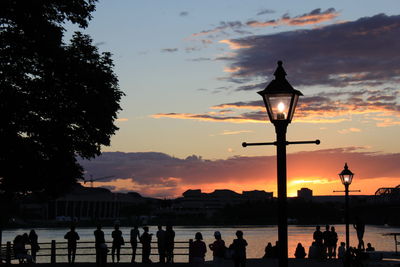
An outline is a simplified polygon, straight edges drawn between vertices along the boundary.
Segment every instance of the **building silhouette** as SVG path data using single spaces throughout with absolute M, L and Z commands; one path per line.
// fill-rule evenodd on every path
M 311 189 L 307 188 L 302 188 L 299 190 L 297 190 L 297 198 L 300 199 L 308 201 L 311 201 L 313 197 L 313 191 Z
M 182 198 L 177 198 L 175 202 L 172 207 L 172 210 L 177 214 L 187 214 L 198 215 L 202 214 L 206 216 L 211 216 L 228 205 L 237 205 L 244 202 L 260 201 L 269 200 L 273 198 L 273 193 L 262 190 L 244 191 L 240 194 L 228 189 L 220 189 L 216 190 L 211 193 L 204 193 L 199 189 L 190 190 L 184 192 Z
M 146 201 L 146 198 L 141 197 L 138 193 L 112 193 L 109 189 L 97 187 L 93 188 L 89 187 L 85 187 L 79 184 L 76 184 L 71 192 L 51 201 L 43 203 L 36 203 L 28 199 L 21 201 L 20 208 L 23 214 L 27 214 L 31 218 L 43 219 L 48 220 L 69 221 L 74 220 L 78 221 L 82 220 L 101 219 L 114 219 L 120 217 L 120 212 L 123 207 L 133 205 L 137 205 Z

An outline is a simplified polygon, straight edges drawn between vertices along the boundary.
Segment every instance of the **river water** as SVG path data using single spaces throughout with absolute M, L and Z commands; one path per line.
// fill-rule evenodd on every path
M 207 245 L 214 241 L 213 233 L 217 230 L 221 232 L 224 241 L 228 247 L 235 237 L 235 232 L 241 229 L 244 233 L 244 238 L 248 241 L 247 254 L 247 258 L 260 258 L 263 256 L 265 247 L 268 242 L 274 244 L 277 239 L 277 226 L 266 226 L 262 227 L 252 226 L 218 227 L 180 227 L 176 226 L 174 230 L 176 234 L 175 241 L 187 241 L 194 238 L 195 232 L 201 232 Z M 364 240 L 365 244 L 370 243 L 379 251 L 394 251 L 395 248 L 393 236 L 384 236 L 383 234 L 387 233 L 400 232 L 400 228 L 380 226 L 367 225 L 365 231 Z M 294 257 L 295 248 L 300 241 L 306 248 L 306 253 L 312 241 L 312 235 L 315 230 L 315 226 L 300 226 L 290 225 L 288 229 L 288 241 L 289 257 Z M 39 237 L 39 243 L 51 242 L 51 240 L 56 240 L 56 242 L 65 242 L 64 235 L 70 229 L 52 228 L 40 228 L 35 230 Z M 29 233 L 30 229 L 14 229 L 12 230 L 4 230 L 2 240 L 3 245 L 8 241 L 12 241 L 17 234 Z M 93 228 L 77 228 L 76 230 L 80 236 L 80 241 L 94 241 Z M 126 243 L 121 253 L 130 253 L 129 236 L 130 228 L 126 227 L 120 227 Z M 334 225 L 339 238 L 338 245 L 342 242 L 345 242 L 345 225 Z M 357 246 L 356 231 L 351 226 L 350 231 L 350 246 Z M 94 256 L 77 256 L 76 262 L 95 262 Z M 103 230 L 107 241 L 111 241 L 111 233 L 113 229 L 106 226 Z M 188 256 L 175 256 L 175 262 L 188 262 Z M 93 253 L 95 250 L 85 249 L 79 249 L 79 244 L 77 253 Z M 154 233 L 153 241 L 156 241 L 155 234 L 157 230 L 155 226 L 150 226 L 150 233 Z M 37 255 L 50 253 L 44 249 L 50 245 L 44 245 Z M 50 257 L 38 257 L 38 262 L 49 262 Z M 130 256 L 121 256 L 121 262 L 130 262 Z M 56 262 L 66 262 L 66 256 L 58 256 Z M 206 256 L 206 260 L 212 260 L 212 253 L 208 250 Z M 187 249 L 176 249 L 175 253 L 187 253 Z M 158 262 L 156 254 L 150 257 L 154 262 Z M 92 244 L 81 244 L 82 247 L 92 246 Z M 185 244 L 176 244 L 181 247 L 188 246 Z M 141 261 L 141 256 L 137 256 L 137 261 Z M 57 251 L 57 253 L 65 253 L 65 251 Z M 323 232 L 325 227 L 321 226 Z M 155 253 L 156 249 L 151 251 Z

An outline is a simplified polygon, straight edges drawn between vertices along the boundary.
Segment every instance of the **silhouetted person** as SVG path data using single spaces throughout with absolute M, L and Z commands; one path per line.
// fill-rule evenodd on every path
M 236 233 L 237 239 L 234 239 L 232 244 L 230 245 L 230 249 L 234 250 L 233 251 L 233 256 L 234 266 L 237 267 L 245 267 L 246 263 L 246 246 L 248 245 L 246 240 L 244 239 L 243 238 L 243 232 L 239 230 Z
M 158 225 L 158 230 L 156 234 L 157 239 L 157 243 L 159 256 L 159 262 L 161 263 L 165 263 L 166 255 L 166 232 L 163 230 L 161 225 Z
M 75 230 L 75 226 L 72 226 L 71 225 L 69 233 L 68 231 L 64 237 L 66 240 L 67 238 L 67 243 L 68 259 L 68 263 L 70 264 L 74 264 L 75 260 L 76 251 L 77 247 L 77 242 L 80 238 L 78 234 Z
M 319 258 L 323 258 L 324 253 L 323 252 L 324 249 L 323 244 L 323 234 L 320 230 L 320 226 L 316 226 L 316 230 L 313 234 L 313 239 L 314 239 L 319 250 L 318 254 Z
M 344 259 L 346 253 L 345 242 L 341 242 L 339 247 L 338 250 L 338 259 Z
M 140 240 L 140 235 L 139 230 L 137 225 L 136 224 L 132 230 L 131 228 L 130 235 L 130 245 L 131 243 L 132 252 L 131 263 L 134 263 L 135 261 L 136 256 L 136 252 L 138 240 Z
M 295 251 L 295 258 L 301 259 L 305 258 L 306 255 L 305 250 L 301 243 L 298 243 L 298 244 Z
M 363 238 L 365 230 L 365 224 L 359 219 L 361 218 L 356 217 L 356 221 L 354 225 L 353 223 L 353 227 L 355 228 L 357 234 L 358 242 L 358 248 L 363 250 L 365 249 L 364 244 Z
M 279 241 L 276 241 L 274 246 L 272 248 L 272 252 L 273 258 L 278 258 L 279 245 Z
M 24 245 L 30 244 L 29 243 L 29 235 L 26 233 L 25 232 L 22 236 L 22 238 Z
M 140 241 L 142 245 L 142 262 L 145 263 L 151 263 L 151 260 L 149 259 L 151 252 L 151 244 L 152 234 L 149 234 L 149 229 L 146 225 L 145 227 L 143 227 L 144 232 L 140 238 Z
M 213 250 L 213 260 L 214 266 L 220 266 L 223 264 L 225 253 L 225 249 L 226 249 L 224 240 L 222 240 L 221 233 L 218 231 L 217 230 L 214 234 L 215 240 L 212 244 L 209 244 L 209 247 L 212 252 Z
M 336 258 L 336 254 L 338 238 L 337 232 L 335 231 L 335 227 L 333 226 L 331 226 L 331 234 L 332 250 L 332 257 L 335 258 Z
M 97 266 L 104 266 L 105 263 L 101 260 L 104 258 L 102 254 L 104 251 L 103 244 L 106 245 L 105 242 L 104 232 L 101 229 L 101 224 L 97 225 L 97 229 L 94 231 L 95 241 L 96 258 L 96 262 Z
M 173 229 L 172 225 L 167 225 L 166 228 L 165 236 L 166 248 L 166 253 L 167 263 L 173 263 L 174 261 L 174 245 L 175 233 L 173 230 Z
M 24 235 L 18 235 L 14 238 L 13 243 L 13 248 L 14 254 L 16 259 L 18 259 L 19 263 L 24 263 L 26 259 L 29 263 L 30 262 L 32 261 L 32 257 L 29 255 L 28 254 L 26 248 L 25 249 L 26 242 L 23 236 Z
M 309 246 L 308 258 L 313 259 L 318 259 L 320 257 L 319 253 L 320 249 L 316 244 L 315 240 L 314 243 L 313 241 L 310 247 Z
M 265 248 L 265 253 L 263 257 L 264 259 L 267 258 L 274 258 L 274 252 L 271 242 L 268 242 L 267 246 Z
M 367 246 L 366 251 L 375 251 L 375 249 L 376 248 L 372 247 L 371 243 L 367 243 Z
M 100 266 L 103 267 L 107 265 L 107 255 L 109 251 L 108 247 L 106 243 L 102 243 L 99 245 L 100 259 Z
M 327 223 L 326 228 L 322 235 L 323 237 L 323 244 L 324 250 L 323 248 L 323 253 L 322 257 L 325 258 L 327 258 L 326 257 L 330 259 L 332 258 L 333 250 L 333 245 L 332 234 L 330 230 L 330 227 Z
M 112 261 L 114 264 L 114 260 L 115 254 L 116 252 L 117 263 L 119 263 L 120 259 L 120 250 L 122 245 L 124 245 L 124 240 L 122 234 L 122 233 L 119 229 L 119 225 L 115 225 L 114 228 L 115 229 L 112 233 L 112 239 L 113 237 L 112 246 Z
M 40 247 L 38 243 L 38 236 L 35 231 L 35 230 L 32 229 L 30 232 L 28 237 L 30 246 L 31 246 L 31 254 L 33 262 L 36 262 L 36 257 L 38 250 L 39 252 Z
M 195 240 L 194 242 L 190 244 L 190 249 L 191 259 L 193 266 L 198 267 L 203 265 L 205 260 L 205 255 L 207 250 L 206 248 L 206 244 L 202 241 L 203 239 L 202 234 L 199 232 L 198 231 L 195 235 Z

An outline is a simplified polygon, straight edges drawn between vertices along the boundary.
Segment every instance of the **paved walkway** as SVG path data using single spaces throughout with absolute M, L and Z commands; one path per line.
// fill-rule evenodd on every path
M 309 259 L 289 259 L 289 267 L 342 267 L 343 265 L 340 260 L 333 260 L 325 261 Z M 151 264 L 146 264 L 138 263 L 134 264 L 128 263 L 122 263 L 116 264 L 108 263 L 106 267 L 162 267 L 188 267 L 192 266 L 188 263 L 162 264 L 155 263 Z M 246 266 L 249 267 L 278 267 L 278 260 L 274 259 L 248 259 Z M 384 261 L 373 261 L 364 263 L 363 267 L 400 267 L 400 261 Z M 96 263 L 77 263 L 72 266 L 75 267 L 96 267 Z M 228 260 L 224 263 L 223 267 L 233 267 L 233 262 Z M 58 267 L 72 267 L 68 264 L 64 263 L 59 263 L 55 265 Z M 36 264 L 42 267 L 48 267 L 53 266 L 52 264 Z M 206 262 L 205 267 L 212 267 L 212 262 Z

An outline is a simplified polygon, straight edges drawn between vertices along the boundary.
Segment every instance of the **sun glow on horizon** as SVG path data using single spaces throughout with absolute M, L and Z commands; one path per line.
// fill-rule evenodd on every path
M 259 179 L 254 180 L 250 179 L 245 179 L 239 182 L 234 180 L 224 182 L 206 183 L 202 184 L 198 183 L 186 183 L 185 179 L 177 177 L 168 177 L 161 179 L 158 184 L 144 185 L 136 182 L 133 178 L 125 179 L 119 178 L 109 181 L 93 182 L 94 187 L 102 187 L 110 189 L 113 192 L 119 192 L 123 193 L 132 192 L 136 192 L 145 197 L 166 198 L 171 199 L 181 197 L 186 190 L 193 189 L 199 189 L 205 193 L 210 193 L 216 190 L 231 190 L 237 193 L 241 194 L 245 191 L 263 190 L 267 192 L 272 192 L 274 197 L 277 197 L 277 187 L 275 179 L 272 181 L 265 180 L 265 182 Z M 307 188 L 313 191 L 313 196 L 324 195 L 337 195 L 340 193 L 334 193 L 333 190 L 343 190 L 343 186 L 339 178 L 335 179 L 330 179 L 323 177 L 296 177 L 287 181 L 287 197 L 297 197 L 297 191 L 303 188 Z M 373 195 L 379 187 L 394 187 L 399 184 L 398 179 L 394 179 L 390 177 L 385 177 L 369 179 L 360 179 L 356 175 L 350 189 L 361 190 L 361 192 L 355 192 L 351 194 L 364 195 Z M 91 187 L 90 183 L 85 184 L 81 182 L 82 186 Z

